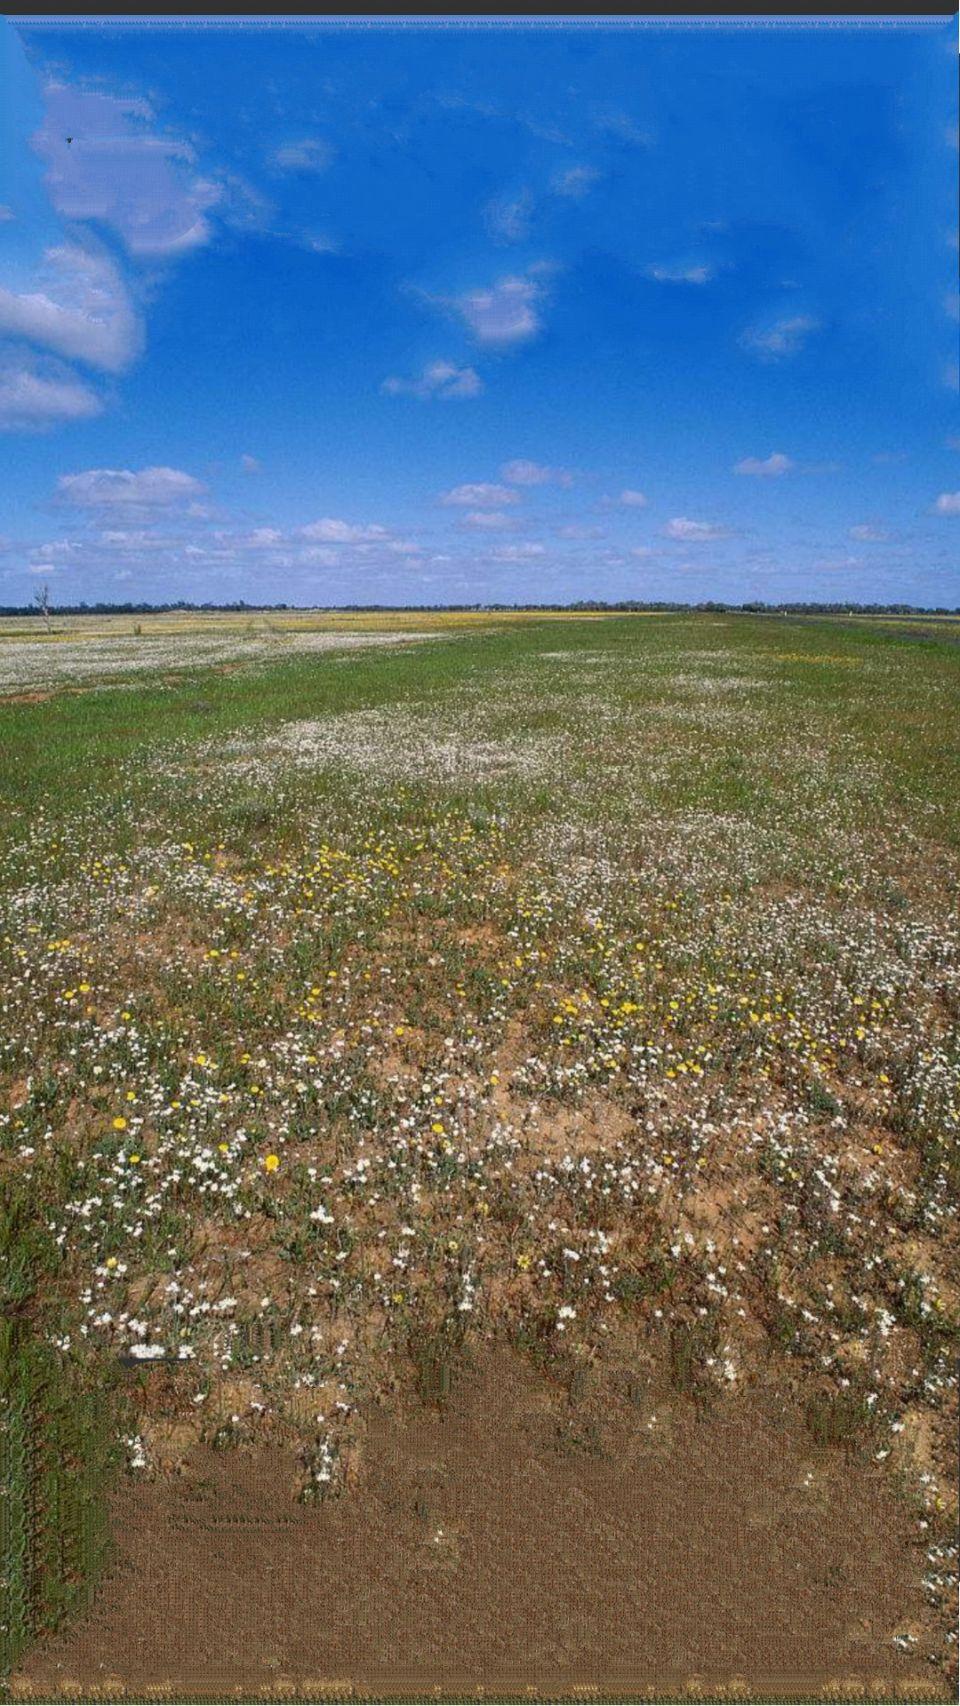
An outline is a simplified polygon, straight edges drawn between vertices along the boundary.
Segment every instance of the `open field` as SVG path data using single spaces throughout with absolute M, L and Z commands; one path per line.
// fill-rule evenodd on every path
M 960 1324 L 960 657 L 953 624 L 712 616 L 306 615 L 60 620 L 49 638 L 28 622 L 0 624 L 0 1163 L 7 1248 L 3 1374 L 5 1665 L 14 1698 L 172 1690 L 210 1697 L 447 1691 L 752 1694 L 756 1697 L 954 1698 L 957 1495 L 954 1457 Z

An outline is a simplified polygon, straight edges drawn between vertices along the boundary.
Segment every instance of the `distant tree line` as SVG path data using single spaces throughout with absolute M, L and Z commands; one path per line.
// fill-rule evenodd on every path
M 582 600 L 563 603 L 499 603 L 392 605 L 378 604 L 339 605 L 332 607 L 292 605 L 287 603 L 250 604 L 243 600 L 229 603 L 179 601 L 167 603 L 117 603 L 97 602 L 55 606 L 59 616 L 168 614 L 175 612 L 237 613 L 317 611 L 343 614 L 438 613 L 505 613 L 528 610 L 549 613 L 575 612 L 624 613 L 644 611 L 779 615 L 960 615 L 960 607 L 927 607 L 901 603 L 855 603 L 809 601 L 768 603 L 760 600 L 737 604 L 714 600 L 695 603 L 645 600 L 604 601 Z M 0 606 L 0 616 L 19 617 L 41 614 L 47 617 L 54 607 L 49 601 L 44 605 L 38 596 L 31 605 Z

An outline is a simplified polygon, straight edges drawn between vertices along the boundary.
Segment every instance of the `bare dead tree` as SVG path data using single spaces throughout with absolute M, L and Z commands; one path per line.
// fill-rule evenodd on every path
M 44 619 L 47 631 L 51 630 L 51 614 L 52 610 L 49 587 L 45 582 L 34 595 L 33 602 Z

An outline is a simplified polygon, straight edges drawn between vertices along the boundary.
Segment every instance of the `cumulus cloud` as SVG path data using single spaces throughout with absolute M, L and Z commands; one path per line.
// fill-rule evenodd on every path
M 333 159 L 333 150 L 326 141 L 318 137 L 307 137 L 284 144 L 274 150 L 270 157 L 272 163 L 279 171 L 311 174 L 319 174 L 327 169 Z
M 552 178 L 550 187 L 555 195 L 576 200 L 583 199 L 602 175 L 597 169 L 587 165 L 578 165 L 557 172 Z
M 128 366 L 141 347 L 141 328 L 118 270 L 106 256 L 71 243 L 46 250 L 38 289 L 20 293 L 0 287 L 0 332 L 26 341 L 64 357 L 116 373 Z
M 604 539 L 605 535 L 604 530 L 597 526 L 593 526 L 576 523 L 570 523 L 557 528 L 556 531 L 557 537 L 565 539 L 583 541 Z
M 662 530 L 663 534 L 670 539 L 691 543 L 708 542 L 726 537 L 726 530 L 715 524 L 697 521 L 684 517 L 678 517 L 668 521 Z
M 636 508 L 646 507 L 648 500 L 645 494 L 637 490 L 631 489 L 626 489 L 620 492 L 619 503 L 625 507 Z
M 801 351 L 810 336 L 820 328 L 820 322 L 813 316 L 805 314 L 782 317 L 765 325 L 746 328 L 740 339 L 741 347 L 764 360 L 775 361 L 787 358 Z
M 477 509 L 495 509 L 505 505 L 516 504 L 519 500 L 517 492 L 504 485 L 488 483 L 468 483 L 456 487 L 441 495 L 440 502 L 446 506 L 459 506 Z
M 102 400 L 68 369 L 55 362 L 42 366 L 25 355 L 0 360 L 0 430 L 43 430 L 57 425 L 93 417 L 102 411 Z
M 500 471 L 503 479 L 514 485 L 527 486 L 536 486 L 554 483 L 568 487 L 572 482 L 572 475 L 568 470 L 542 465 L 526 459 L 515 459 L 503 464 Z
M 736 475 L 763 477 L 780 477 L 794 467 L 792 459 L 782 453 L 772 453 L 764 459 L 748 457 L 736 464 L 733 471 Z
M 715 268 L 708 264 L 676 265 L 654 264 L 646 268 L 647 276 L 659 282 L 684 283 L 702 285 L 712 280 L 715 275 Z
M 945 492 L 940 494 L 936 500 L 934 507 L 934 513 L 941 515 L 960 515 L 960 491 L 951 493 Z
M 503 277 L 488 288 L 468 291 L 447 301 L 462 317 L 471 333 L 479 343 L 503 347 L 523 342 L 535 336 L 542 328 L 538 309 L 543 297 L 543 287 L 527 274 Z
M 459 367 L 448 361 L 440 360 L 426 365 L 420 375 L 413 378 L 387 377 L 380 388 L 387 395 L 410 395 L 422 400 L 455 400 L 473 398 L 483 391 L 483 381 L 472 366 Z
M 136 472 L 128 470 L 94 469 L 59 477 L 57 490 L 60 500 L 74 507 L 101 509 L 124 507 L 132 509 L 155 509 L 188 502 L 204 492 L 203 484 L 183 471 L 167 467 L 148 467 Z
M 147 101 L 114 96 L 55 82 L 45 89 L 45 115 L 31 143 L 47 164 L 46 182 L 55 209 L 68 218 L 102 221 L 115 229 L 132 255 L 156 258 L 171 257 L 206 244 L 213 234 L 205 213 L 221 199 L 223 186 L 195 171 L 195 152 L 186 141 L 156 133 L 154 115 Z
M 377 524 L 354 525 L 340 519 L 324 518 L 299 529 L 300 536 L 309 540 L 351 545 L 383 542 L 389 538 L 387 529 Z

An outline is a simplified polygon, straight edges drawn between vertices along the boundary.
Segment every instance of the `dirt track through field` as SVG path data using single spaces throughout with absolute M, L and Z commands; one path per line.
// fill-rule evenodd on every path
M 841 1681 L 844 1699 L 859 1685 L 869 1697 L 949 1698 L 939 1672 L 892 1641 L 912 1626 L 921 1606 L 922 1553 L 908 1538 L 908 1518 L 875 1466 L 814 1445 L 769 1396 L 754 1394 L 703 1412 L 655 1383 L 624 1393 L 591 1385 L 576 1400 L 507 1353 L 494 1353 L 456 1379 L 448 1404 L 373 1415 L 367 1426 L 359 1485 L 338 1500 L 306 1508 L 291 1499 L 295 1464 L 281 1452 L 194 1451 L 180 1476 L 121 1487 L 113 1507 L 118 1556 L 87 1619 L 35 1650 L 13 1681 L 16 1698 L 170 1690 L 171 1698 L 307 1694 L 517 1693 L 534 1689 L 549 1697 L 585 1689 L 627 1698 L 648 1689 L 675 1695 L 697 1679 L 706 1692 L 739 1678 L 761 1697 L 809 1696 Z

